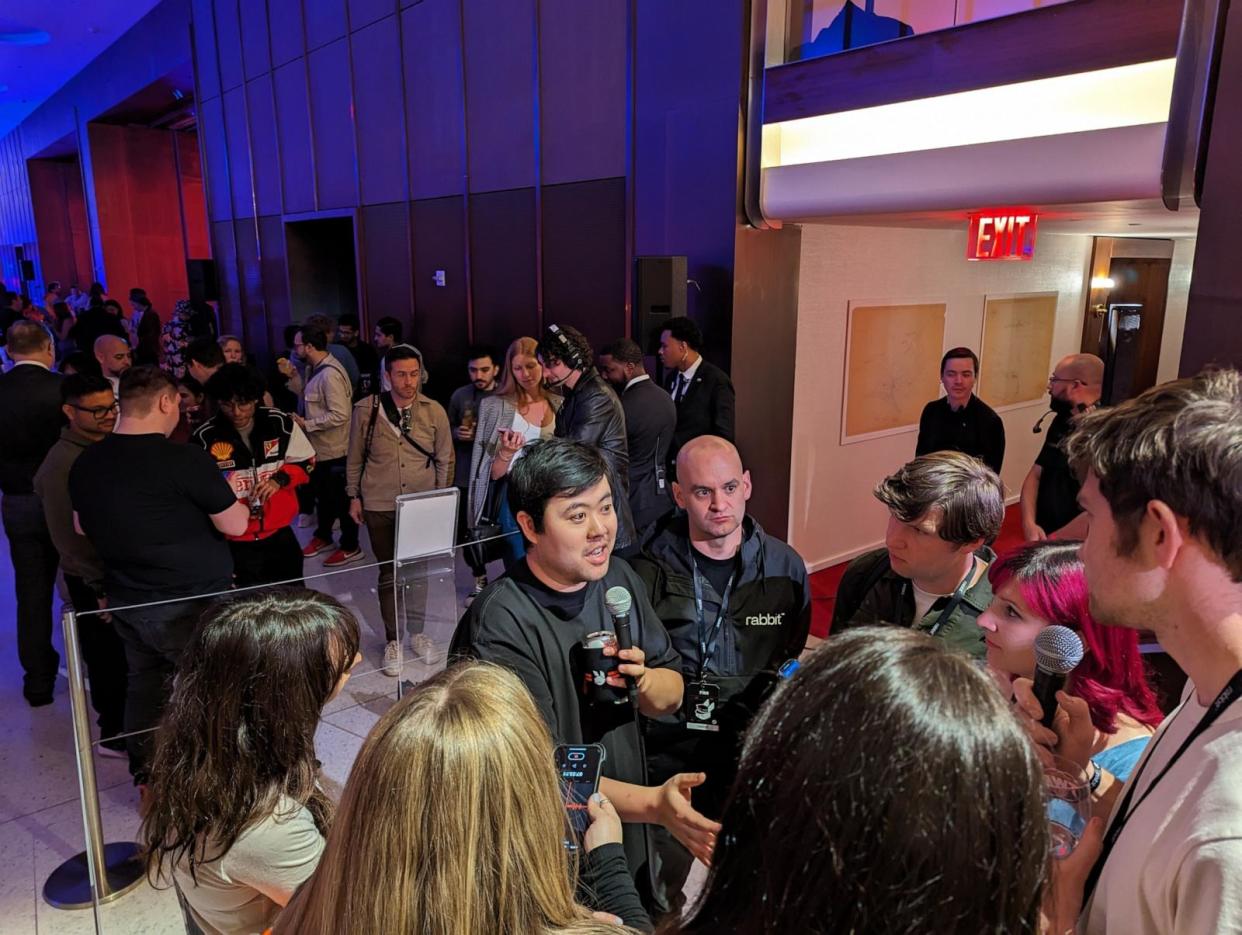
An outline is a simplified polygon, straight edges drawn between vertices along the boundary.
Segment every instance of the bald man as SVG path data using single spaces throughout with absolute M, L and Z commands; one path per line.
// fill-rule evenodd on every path
M 632 565 L 642 578 L 651 601 L 680 656 L 685 692 L 680 713 L 648 722 L 647 748 L 650 779 L 659 782 L 679 772 L 705 772 L 706 783 L 694 792 L 694 806 L 710 818 L 719 818 L 725 794 L 736 771 L 741 737 L 758 706 L 777 683 L 779 669 L 803 650 L 809 630 L 810 598 L 805 563 L 788 545 L 766 534 L 745 510 L 753 485 L 734 445 L 719 436 L 703 435 L 690 440 L 679 450 L 673 496 L 685 514 L 666 517 L 647 537 Z M 692 863 L 690 854 L 671 836 L 656 828 L 656 897 L 660 910 L 680 910 L 681 890 Z
M 115 395 L 119 398 L 119 388 L 120 378 L 132 365 L 132 350 L 126 341 L 114 335 L 102 335 L 95 340 L 93 348 L 94 355 L 101 369 L 101 373 L 111 384 Z
M 1071 354 L 1059 360 L 1049 380 L 1050 411 L 1056 414 L 1048 428 L 1044 445 L 1022 485 L 1020 506 L 1024 537 L 1029 541 L 1051 538 L 1082 538 L 1085 533 L 1085 519 L 1077 503 L 1080 482 L 1070 467 L 1062 448 L 1063 440 L 1072 431 L 1076 418 L 1098 406 L 1101 395 L 1105 368 L 1101 358 L 1090 354 Z

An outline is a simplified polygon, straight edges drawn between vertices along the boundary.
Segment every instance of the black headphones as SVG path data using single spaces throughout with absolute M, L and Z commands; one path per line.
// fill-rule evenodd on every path
M 555 324 L 549 324 L 545 331 L 545 343 L 555 344 L 560 350 L 560 359 L 572 370 L 587 371 L 589 365 L 574 342 Z

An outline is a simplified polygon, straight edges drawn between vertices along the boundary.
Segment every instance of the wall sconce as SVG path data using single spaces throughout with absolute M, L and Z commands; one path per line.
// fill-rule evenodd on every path
M 1093 290 L 1110 290 L 1115 288 L 1116 284 L 1115 280 L 1109 277 L 1103 276 L 1094 276 L 1090 281 L 1090 288 Z

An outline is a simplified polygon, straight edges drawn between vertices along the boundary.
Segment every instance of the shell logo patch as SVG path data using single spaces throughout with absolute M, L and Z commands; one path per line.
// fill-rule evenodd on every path
M 231 458 L 234 451 L 234 447 L 231 443 L 225 442 L 216 442 L 211 445 L 210 450 L 210 454 L 218 461 L 224 461 Z

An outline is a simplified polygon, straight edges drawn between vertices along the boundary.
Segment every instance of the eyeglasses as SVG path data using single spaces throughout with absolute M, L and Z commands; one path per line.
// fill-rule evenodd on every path
M 90 413 L 96 420 L 102 420 L 111 414 L 119 410 L 119 403 L 114 401 L 111 405 L 104 407 L 84 407 L 73 404 L 70 404 L 79 411 Z
M 1064 378 L 1056 376 L 1055 373 L 1049 376 L 1048 383 L 1050 385 L 1063 382 L 1074 384 L 1080 384 L 1081 381 L 1071 378 Z

